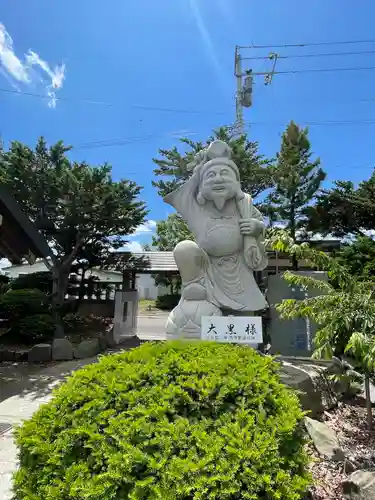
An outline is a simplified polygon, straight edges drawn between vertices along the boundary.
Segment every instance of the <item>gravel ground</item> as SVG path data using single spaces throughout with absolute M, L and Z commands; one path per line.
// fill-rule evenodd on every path
M 363 401 L 358 400 L 350 403 L 340 404 L 338 408 L 324 414 L 324 422 L 335 431 L 337 435 L 341 446 L 347 458 L 345 464 L 323 460 L 312 446 L 308 448 L 315 460 L 311 466 L 311 471 L 313 475 L 313 481 L 314 485 L 311 489 L 312 494 L 311 499 L 316 500 L 344 500 L 345 498 L 342 493 L 341 484 L 346 477 L 355 470 L 362 468 L 371 469 L 375 469 L 375 432 L 370 433 L 367 429 L 366 409 L 362 406 Z M 373 426 L 375 430 L 375 420 Z

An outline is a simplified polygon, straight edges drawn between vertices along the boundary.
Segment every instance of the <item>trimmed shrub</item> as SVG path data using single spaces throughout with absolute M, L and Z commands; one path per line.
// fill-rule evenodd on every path
M 84 338 L 93 334 L 100 334 L 105 332 L 110 326 L 113 322 L 113 318 L 107 317 L 96 316 L 92 314 L 86 316 L 82 316 L 78 314 L 71 313 L 64 316 L 63 321 L 64 326 L 64 330 L 67 335 L 78 335 Z
M 53 334 L 54 327 L 50 313 L 50 307 L 48 298 L 42 291 L 35 289 L 13 290 L 13 289 L 0 296 L 0 316 L 4 319 L 9 320 L 9 331 L 7 335 L 12 339 L 29 344 L 44 341 L 50 339 Z
M 155 307 L 160 309 L 167 310 L 171 310 L 175 307 L 176 307 L 181 297 L 179 294 L 168 294 L 164 295 L 158 296 L 155 302 Z
M 18 289 L 16 290 L 10 290 L 0 297 L 0 307 L 1 315 L 5 317 L 24 317 L 30 314 L 38 314 L 47 312 L 49 309 L 49 305 L 47 297 L 42 291 L 35 289 Z
M 21 275 L 13 280 L 11 286 L 13 290 L 34 289 L 40 290 L 46 294 L 52 294 L 52 273 L 48 271 L 39 272 Z
M 7 292 L 9 290 L 10 286 L 10 279 L 6 275 L 0 274 L 0 295 Z
M 38 343 L 52 340 L 55 329 L 55 325 L 53 320 L 51 314 L 35 314 L 21 318 L 16 326 L 19 339 L 27 344 L 30 343 Z
M 165 500 L 252 499 L 297 500 L 306 489 L 310 479 L 305 471 L 307 459 L 304 449 L 303 415 L 296 395 L 279 382 L 276 363 L 247 347 L 203 342 L 168 342 L 143 345 L 129 352 L 101 357 L 100 361 L 74 373 L 54 394 L 53 398 L 15 433 L 20 452 L 20 467 L 14 478 L 15 500 L 126 500 L 156 499 Z

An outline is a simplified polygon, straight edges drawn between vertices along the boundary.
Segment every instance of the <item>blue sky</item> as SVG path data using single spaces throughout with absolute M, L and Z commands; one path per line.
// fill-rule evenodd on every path
M 233 123 L 235 116 L 233 62 L 235 45 L 276 45 L 374 39 L 375 4 L 369 0 L 350 2 L 320 0 L 304 3 L 293 0 L 139 0 L 135 2 L 124 0 L 67 0 L 63 2 L 2 0 L 0 10 L 0 56 L 1 60 L 0 89 L 36 93 L 49 98 L 44 99 L 0 91 L 1 134 L 5 142 L 16 139 L 33 146 L 41 134 L 50 142 L 62 139 L 73 146 L 71 158 L 97 164 L 107 161 L 112 164 L 115 178 L 128 177 L 145 186 L 141 196 L 148 202 L 151 221 L 163 219 L 170 211 L 151 186 L 153 166 L 152 157 L 157 155 L 158 148 L 169 148 L 176 144 L 178 136 L 185 130 L 194 139 L 205 139 L 213 127 Z M 255 80 L 253 108 L 245 110 L 245 118 L 251 139 L 259 141 L 260 152 L 272 157 L 279 148 L 281 133 L 291 118 L 301 125 L 309 124 L 312 146 L 328 175 L 328 183 L 336 179 L 350 179 L 357 182 L 370 176 L 375 157 L 375 94 L 375 70 L 363 71 L 321 72 L 276 75 L 271 86 L 265 87 L 260 77 Z M 340 56 L 280 59 L 276 69 L 282 71 L 320 68 L 375 67 L 375 42 L 349 45 L 333 45 L 298 48 L 256 49 L 244 51 L 243 56 L 265 56 L 274 49 L 282 56 L 345 52 L 371 52 L 367 54 L 348 54 Z M 149 240 L 154 226 L 153 221 L 134 235 L 132 249 Z M 86 143 L 122 140 L 120 145 L 108 147 L 82 147 Z M 246 61 L 256 71 L 268 70 L 270 66 L 266 60 Z

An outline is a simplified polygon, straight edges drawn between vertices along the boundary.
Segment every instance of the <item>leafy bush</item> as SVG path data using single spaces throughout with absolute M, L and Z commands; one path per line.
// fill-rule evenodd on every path
M 281 231 L 275 239 L 270 239 L 269 243 L 274 250 L 286 252 L 300 259 L 302 258 L 318 269 L 327 271 L 331 284 L 310 277 L 298 275 L 288 272 L 284 273 L 284 279 L 292 285 L 301 289 L 315 288 L 321 291 L 321 295 L 300 300 L 291 299 L 283 300 L 277 307 L 283 319 L 307 318 L 319 325 L 314 340 L 314 358 L 324 358 L 341 357 L 346 354 L 352 357 L 360 371 L 364 374 L 368 427 L 371 431 L 373 423 L 370 384 L 370 378 L 374 376 L 375 370 L 375 338 L 374 334 L 375 318 L 375 300 L 374 296 L 375 282 L 374 278 L 365 281 L 366 274 L 353 275 L 341 264 L 340 260 L 312 248 L 306 243 L 299 245 L 295 244 L 287 233 Z M 339 378 L 347 382 L 349 374 L 342 373 Z M 350 378 L 355 383 L 351 373 Z
M 5 319 L 9 319 L 9 336 L 15 340 L 27 343 L 33 343 L 48 339 L 52 336 L 54 328 L 50 314 L 50 305 L 47 297 L 42 291 L 29 289 L 21 290 L 10 290 L 0 297 L 0 316 Z
M 276 365 L 271 358 L 261 356 L 248 347 L 200 342 L 187 343 L 174 342 L 146 344 L 129 352 L 102 357 L 99 362 L 74 373 L 54 394 L 53 400 L 43 407 L 15 433 L 20 452 L 20 467 L 15 476 L 14 487 L 16 500 L 44 499 L 49 500 L 98 500 L 153 499 L 168 500 L 219 499 L 251 499 L 298 500 L 306 488 L 310 478 L 305 472 L 307 457 L 304 451 L 303 415 L 296 395 L 279 382 Z
M 63 319 L 64 326 L 64 330 L 66 334 L 75 334 L 79 335 L 83 337 L 93 334 L 101 333 L 106 331 L 109 326 L 113 323 L 113 318 L 108 317 L 104 317 L 92 315 L 84 316 L 78 314 L 70 313 L 65 315 Z
M 40 290 L 46 294 L 52 293 L 52 273 L 48 271 L 32 273 L 23 275 L 19 275 L 18 277 L 14 279 L 11 285 L 13 290 L 34 289 Z
M 175 307 L 176 307 L 180 299 L 180 295 L 178 294 L 168 294 L 157 297 L 155 304 L 155 307 L 165 310 L 171 310 Z
M 0 274 L 0 294 L 7 292 L 10 286 L 10 279 L 6 275 Z
M 20 319 L 17 325 L 17 330 L 18 336 L 20 340 L 26 343 L 38 343 L 47 341 L 52 339 L 55 329 L 55 325 L 52 319 L 51 314 L 44 314 L 38 314 L 30 315 Z
M 45 313 L 49 311 L 49 307 L 48 300 L 45 294 L 39 290 L 27 289 L 20 290 L 10 290 L 0 297 L 0 310 L 3 317 L 17 318 L 26 316 L 27 315 Z

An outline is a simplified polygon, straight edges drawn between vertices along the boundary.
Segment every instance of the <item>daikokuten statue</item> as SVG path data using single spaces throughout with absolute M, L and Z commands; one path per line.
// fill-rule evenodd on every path
M 177 307 L 171 312 L 166 325 L 167 334 L 174 337 L 200 337 L 200 324 L 202 316 L 252 313 L 268 307 L 266 300 L 255 282 L 253 271 L 263 270 L 268 264 L 264 243 L 265 229 L 261 213 L 254 207 L 251 195 L 241 192 L 239 169 L 231 158 L 232 152 L 230 147 L 224 142 L 218 140 L 211 143 L 207 149 L 200 152 L 189 166 L 193 171 L 192 176 L 180 187 L 166 196 L 163 200 L 174 207 L 181 215 L 195 237 L 195 241 L 184 241 L 178 244 L 174 251 L 174 257 L 182 278 L 182 288 L 181 299 Z

